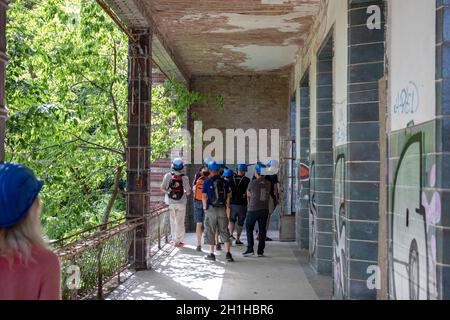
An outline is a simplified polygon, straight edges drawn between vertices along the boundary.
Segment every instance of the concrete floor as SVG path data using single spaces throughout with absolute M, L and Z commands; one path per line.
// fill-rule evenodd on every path
M 205 261 L 206 247 L 202 253 L 195 251 L 195 234 L 186 234 L 186 247 L 181 249 L 172 247 L 165 251 L 151 271 L 139 272 L 133 275 L 119 287 L 109 295 L 108 299 L 115 300 L 205 300 L 308 300 L 331 299 L 331 277 L 316 275 L 309 266 L 307 253 L 298 251 L 294 243 L 268 242 L 264 258 L 253 257 L 247 258 L 241 256 L 246 247 L 241 246 L 232 248 L 232 252 L 235 259 L 235 263 L 226 263 L 224 252 L 218 252 L 216 262 Z M 270 231 L 270 236 L 276 240 L 278 234 Z

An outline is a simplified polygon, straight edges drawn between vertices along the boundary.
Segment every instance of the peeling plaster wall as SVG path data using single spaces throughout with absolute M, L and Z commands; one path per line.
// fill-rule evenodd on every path
M 295 57 L 305 41 L 318 9 L 321 0 L 300 0 L 272 1 L 250 0 L 246 1 L 238 0 L 220 1 L 216 0 L 206 1 L 166 0 L 147 0 L 148 8 L 154 13 L 155 21 L 189 69 L 191 73 L 197 76 L 213 75 L 219 73 L 223 75 L 241 75 L 270 73 L 286 75 L 290 73 L 295 61 Z

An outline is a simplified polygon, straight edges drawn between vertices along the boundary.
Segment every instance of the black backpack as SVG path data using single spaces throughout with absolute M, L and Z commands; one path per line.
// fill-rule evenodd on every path
M 173 172 L 172 175 L 168 188 L 168 195 L 170 199 L 175 200 L 179 200 L 183 197 L 184 193 L 183 182 L 183 176 L 185 175 L 175 175 Z
M 210 199 L 211 205 L 215 208 L 221 208 L 226 206 L 226 196 L 227 194 L 225 186 L 225 182 L 221 177 L 213 182 L 213 187 L 212 198 Z

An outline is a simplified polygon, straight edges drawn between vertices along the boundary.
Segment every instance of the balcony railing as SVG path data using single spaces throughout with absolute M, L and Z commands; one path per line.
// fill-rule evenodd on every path
M 147 216 L 136 219 L 120 219 L 82 231 L 63 239 L 56 241 L 51 244 L 61 261 L 62 269 L 62 289 L 63 299 L 103 299 L 106 295 L 134 272 L 134 265 L 136 254 L 136 232 L 146 224 L 148 232 L 146 242 L 148 255 L 147 260 L 150 266 L 154 264 L 165 248 L 169 240 L 169 223 L 168 208 L 164 206 L 158 206 Z

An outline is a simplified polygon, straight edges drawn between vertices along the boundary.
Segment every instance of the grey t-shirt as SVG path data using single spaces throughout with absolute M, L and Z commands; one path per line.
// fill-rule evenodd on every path
M 167 193 L 165 195 L 165 202 L 167 205 L 174 204 L 186 204 L 187 202 L 186 192 L 191 192 L 189 179 L 185 174 L 183 177 L 183 187 L 185 192 L 180 200 L 176 200 L 170 199 Z M 168 190 L 170 181 L 172 176 L 172 172 L 169 172 L 164 176 L 163 181 L 161 185 L 161 189 Z M 175 171 L 173 173 L 176 175 L 180 175 L 183 173 Z
M 248 199 L 248 211 L 267 210 L 269 209 L 269 202 L 271 186 L 270 182 L 264 178 L 260 178 L 252 181 L 250 183 L 247 190 L 252 194 Z

